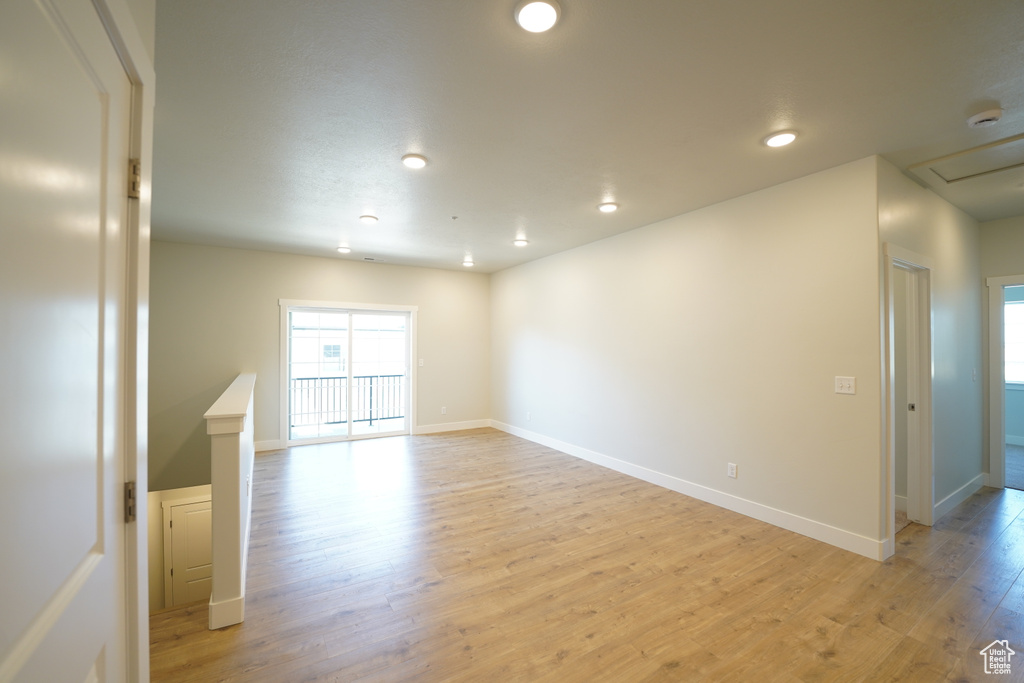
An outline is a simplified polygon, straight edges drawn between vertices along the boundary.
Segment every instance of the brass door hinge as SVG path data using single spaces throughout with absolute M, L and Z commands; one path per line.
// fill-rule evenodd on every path
M 126 523 L 134 522 L 136 519 L 136 482 L 126 482 L 124 488 L 124 514 Z
M 129 159 L 128 166 L 128 197 L 135 199 L 140 198 L 141 186 L 142 181 L 141 176 L 141 161 L 138 159 Z

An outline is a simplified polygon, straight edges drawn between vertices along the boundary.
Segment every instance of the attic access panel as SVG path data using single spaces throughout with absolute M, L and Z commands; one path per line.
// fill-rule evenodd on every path
M 1015 136 L 960 152 L 910 166 L 909 170 L 932 187 L 942 184 L 946 185 L 1024 167 L 1024 134 Z

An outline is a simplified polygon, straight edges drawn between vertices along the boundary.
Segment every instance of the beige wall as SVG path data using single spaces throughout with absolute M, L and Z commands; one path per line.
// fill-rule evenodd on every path
M 977 222 L 930 191 L 913 182 L 887 161 L 879 159 L 879 231 L 881 239 L 930 258 L 932 262 L 933 434 L 935 501 L 937 505 L 977 478 L 985 469 L 982 456 L 983 431 L 982 299 L 980 265 L 980 236 Z
M 1024 215 L 1010 218 L 981 224 L 981 250 L 981 274 L 982 278 L 1020 275 L 1024 273 Z
M 255 396 L 255 441 L 264 442 L 284 438 L 279 432 L 280 299 L 293 299 L 418 306 L 418 317 L 418 366 L 417 427 L 487 419 L 490 415 L 490 375 L 489 280 L 487 275 L 223 248 L 154 242 L 151 263 L 150 380 L 150 490 L 161 490 L 210 483 L 210 447 L 202 416 L 239 372 L 254 371 L 258 374 Z
M 1024 275 L 1024 215 L 1011 218 L 988 222 L 981 224 L 980 233 L 981 274 L 982 284 L 986 278 Z M 987 302 L 983 307 L 983 335 L 985 391 L 985 470 L 990 471 L 988 461 L 990 450 L 988 426 L 989 414 L 988 398 L 989 362 L 989 321 Z M 984 290 L 984 296 L 988 296 L 987 286 Z
M 156 0 L 126 0 L 131 15 L 137 27 L 145 49 L 151 62 L 154 62 L 155 55 Z
M 819 538 L 835 533 L 862 548 L 880 540 L 880 333 L 875 159 L 865 159 L 495 274 L 492 280 L 492 401 L 494 418 L 506 425 L 605 456 L 709 499 L 799 528 L 808 520 Z M 856 396 L 834 394 L 834 376 L 856 376 Z M 737 480 L 726 476 L 729 461 L 740 466 Z

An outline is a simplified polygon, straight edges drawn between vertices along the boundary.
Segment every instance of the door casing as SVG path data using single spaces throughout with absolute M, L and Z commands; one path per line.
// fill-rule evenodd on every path
M 895 385 L 898 380 L 895 375 L 894 302 L 893 280 L 896 268 L 908 273 L 908 341 L 916 347 L 908 352 L 908 359 L 916 357 L 913 368 L 908 368 L 907 379 L 917 386 L 908 387 L 908 395 L 915 396 L 916 427 L 913 434 L 908 433 L 908 517 L 915 522 L 931 526 L 934 516 L 934 460 L 932 444 L 932 340 L 931 285 L 932 262 L 929 258 L 887 242 L 884 247 L 885 269 L 885 380 L 884 384 L 886 473 L 883 496 L 883 534 L 886 539 L 886 556 L 891 555 L 895 547 L 895 471 L 896 455 L 895 432 L 896 420 L 906 420 L 907 405 L 895 405 Z
M 1004 323 L 1005 287 L 1009 286 L 1024 285 L 1024 274 L 1015 276 L 993 277 L 986 280 L 988 291 L 988 324 L 989 344 L 988 348 L 989 398 L 988 404 L 989 420 L 988 458 L 989 470 L 986 480 L 986 485 L 995 488 L 1005 488 L 1005 420 Z

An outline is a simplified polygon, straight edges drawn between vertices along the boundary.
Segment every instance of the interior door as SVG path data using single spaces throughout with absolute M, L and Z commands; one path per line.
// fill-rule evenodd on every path
M 186 604 L 209 598 L 212 588 L 212 511 L 210 501 L 176 505 L 170 507 L 171 525 L 171 600 L 168 606 Z
M 131 86 L 94 6 L 86 0 L 13 0 L 4 3 L 0 32 L 0 404 L 0 430 L 6 436 L 0 466 L 0 545 L 3 549 L 3 579 L 0 583 L 0 682 L 124 680 L 126 676 L 126 610 L 123 494 L 125 445 L 125 338 L 127 175 Z

